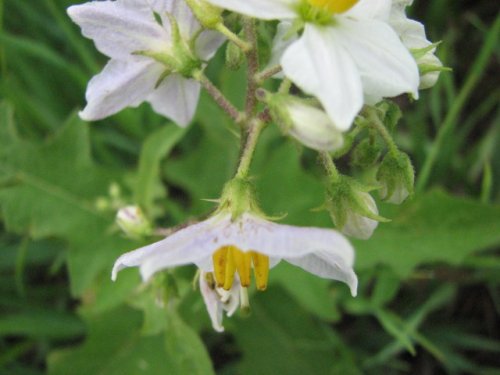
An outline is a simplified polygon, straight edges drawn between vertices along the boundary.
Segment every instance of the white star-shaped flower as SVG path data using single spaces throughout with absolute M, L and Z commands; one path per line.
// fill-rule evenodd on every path
M 405 93 L 411 93 L 414 97 L 418 97 L 419 74 L 416 62 L 395 31 L 388 23 L 392 0 L 206 0 L 214 5 L 254 17 L 269 20 L 283 20 L 290 28 L 301 22 L 305 24 L 303 34 L 296 40 L 291 39 L 288 46 L 282 43 L 275 50 L 284 50 L 280 62 L 285 75 L 305 92 L 318 98 L 335 125 L 343 131 L 348 129 L 364 103 L 373 104 L 385 97 L 392 97 Z
M 111 58 L 102 71 L 90 80 L 86 93 L 87 105 L 79 115 L 86 120 L 98 120 L 114 114 L 127 107 L 135 107 L 145 101 L 149 102 L 156 112 L 174 120 L 178 125 L 185 126 L 191 121 L 197 105 L 200 89 L 199 83 L 172 67 L 177 64 L 181 66 L 179 46 L 189 55 L 190 43 L 200 30 L 200 26 L 183 0 L 108 0 L 106 1 L 93 1 L 69 7 L 68 13 L 72 20 L 81 27 L 83 35 L 93 40 L 98 51 Z M 197 37 L 191 62 L 208 60 L 212 56 L 224 40 L 213 31 L 204 31 Z M 174 43 L 175 31 L 172 27 L 172 20 L 176 21 L 180 34 L 180 42 Z
M 251 270 L 253 270 L 257 290 L 265 290 L 268 283 L 269 269 L 284 260 L 320 277 L 337 280 L 347 283 L 353 296 L 357 293 L 357 277 L 353 270 L 354 254 L 353 248 L 345 237 L 337 231 L 330 229 L 299 227 L 274 223 L 248 211 L 235 218 L 227 211 L 221 211 L 205 221 L 187 227 L 160 241 L 123 255 L 116 260 L 112 273 L 112 279 L 115 280 L 119 271 L 127 267 L 139 267 L 143 279 L 148 281 L 156 272 L 169 268 L 194 263 L 202 270 L 201 290 L 215 329 L 221 330 L 222 311 L 234 312 L 234 301 L 238 300 L 238 292 L 246 293 L 246 288 L 251 284 Z M 213 285 L 206 281 L 206 273 L 212 273 Z

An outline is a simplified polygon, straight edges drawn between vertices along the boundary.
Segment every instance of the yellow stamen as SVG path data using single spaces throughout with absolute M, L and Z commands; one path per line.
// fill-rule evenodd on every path
M 257 289 L 261 290 L 265 290 L 267 286 L 269 270 L 269 257 L 254 251 L 244 252 L 234 246 L 225 246 L 220 248 L 213 253 L 214 275 L 217 286 L 226 290 L 232 289 L 235 271 L 239 275 L 241 286 L 245 288 L 249 286 L 251 282 L 251 268 L 253 263 Z
M 308 0 L 309 4 L 314 7 L 319 8 L 333 14 L 336 13 L 343 13 L 352 8 L 359 0 Z
M 269 271 L 269 257 L 252 251 L 252 259 L 254 267 L 254 274 L 255 276 L 257 289 L 262 291 L 266 289 L 267 287 Z

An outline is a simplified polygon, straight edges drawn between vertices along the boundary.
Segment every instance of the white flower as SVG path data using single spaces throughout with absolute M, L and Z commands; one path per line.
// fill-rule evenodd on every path
M 197 38 L 194 56 L 189 56 L 188 43 L 200 28 L 198 23 L 183 0 L 108 0 L 94 1 L 69 7 L 67 11 L 72 20 L 82 28 L 83 35 L 94 40 L 97 50 L 111 58 L 101 73 L 92 78 L 88 85 L 86 95 L 87 105 L 80 113 L 81 118 L 87 120 L 98 120 L 114 114 L 127 107 L 134 107 L 145 101 L 149 102 L 156 112 L 172 119 L 181 126 L 187 125 L 193 117 L 199 97 L 200 85 L 195 80 L 184 77 L 175 67 L 208 59 L 213 55 L 222 42 L 222 38 L 211 31 L 205 31 Z M 181 42 L 175 40 L 175 31 L 172 27 L 169 14 L 175 19 L 179 28 Z M 184 54 L 179 53 L 179 47 L 185 47 Z M 168 65 L 163 59 L 170 60 Z
M 201 280 L 202 293 L 216 329 L 220 329 L 220 317 L 223 308 L 230 312 L 234 308 L 222 304 L 227 302 L 220 289 L 230 292 L 233 302 L 236 298 L 235 280 L 241 284 L 240 292 L 246 293 L 246 288 L 251 284 L 251 269 L 253 269 L 257 289 L 265 290 L 268 283 L 269 269 L 275 266 L 282 259 L 320 277 L 338 280 L 347 283 L 353 296 L 357 290 L 357 278 L 353 270 L 354 254 L 353 248 L 345 237 L 335 230 L 329 229 L 298 227 L 273 223 L 249 212 L 244 213 L 234 219 L 229 212 L 223 210 L 206 220 L 183 229 L 160 241 L 123 255 L 116 260 L 112 273 L 112 279 L 115 280 L 119 271 L 127 267 L 139 267 L 143 279 L 148 281 L 156 272 L 172 267 L 194 263 L 205 273 L 212 273 L 214 282 L 212 287 Z
M 365 101 L 373 104 L 384 97 L 392 97 L 404 93 L 411 93 L 414 97 L 418 96 L 419 73 L 415 61 L 394 30 L 388 23 L 392 0 L 301 0 L 208 0 L 211 4 L 254 17 L 268 20 L 277 19 L 290 22 L 296 21 L 305 23 L 304 31 L 298 40 L 292 42 L 284 52 L 281 58 L 281 64 L 285 75 L 304 91 L 317 97 L 336 126 L 343 131 L 348 129 Z
M 405 46 L 420 56 L 416 56 L 418 66 L 425 66 L 433 68 L 428 72 L 424 72 L 420 78 L 420 83 L 419 88 L 424 89 L 432 87 L 436 83 L 440 73 L 440 68 L 442 68 L 442 63 L 435 55 L 436 48 L 433 45 L 426 37 L 425 29 L 423 24 L 417 21 L 413 20 L 407 18 L 405 9 L 413 3 L 413 0 L 393 0 L 393 5 L 391 9 L 389 20 L 390 24 L 397 32 Z M 424 53 L 418 54 L 419 50 L 424 51 Z

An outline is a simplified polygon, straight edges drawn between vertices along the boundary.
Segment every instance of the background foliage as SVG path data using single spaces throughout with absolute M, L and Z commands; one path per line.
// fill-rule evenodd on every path
M 443 74 L 437 86 L 413 103 L 401 100 L 404 116 L 398 130 L 398 144 L 410 154 L 420 175 L 417 195 L 401 207 L 380 204 L 382 214 L 393 222 L 381 225 L 370 241 L 355 241 L 360 288 L 358 298 L 350 298 L 346 286 L 319 279 L 285 264 L 273 269 L 269 291 L 251 295 L 252 316 L 226 319 L 226 334 L 213 333 L 199 293 L 191 288 L 194 270 L 188 266 L 164 274 L 149 285 L 141 285 L 136 270 L 124 270 L 115 284 L 110 281 L 110 270 L 116 256 L 143 244 L 123 237 L 114 223 L 116 208 L 138 202 L 157 225 L 172 226 L 209 213 L 214 205 L 201 199 L 216 198 L 235 167 L 238 143 L 228 119 L 206 96 L 202 97 L 194 124 L 184 131 L 152 113 L 147 104 L 98 123 L 87 124 L 78 119 L 76 112 L 83 105 L 86 82 L 106 61 L 68 20 L 64 9 L 77 1 L 63 0 L 14 1 L 0 0 L 0 91 L 0 374 L 106 375 L 165 374 L 500 374 L 500 210 L 499 99 L 498 71 L 500 19 L 495 1 L 417 0 L 412 13 L 425 23 L 432 40 L 443 39 L 439 56 L 454 72 Z M 326 214 L 310 211 L 321 204 L 323 195 L 315 156 L 283 137 L 273 128 L 264 134 L 253 169 L 262 206 L 270 214 L 288 213 L 283 222 L 301 225 L 332 226 Z M 241 105 L 243 71 L 220 73 L 224 58 L 223 48 L 209 67 L 209 74 L 231 98 Z M 170 300 L 166 308 L 159 308 L 157 299 Z

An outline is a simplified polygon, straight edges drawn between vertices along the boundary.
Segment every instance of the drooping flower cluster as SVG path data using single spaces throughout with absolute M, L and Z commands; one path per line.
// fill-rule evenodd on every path
M 103 0 L 68 7 L 68 14 L 82 29 L 83 35 L 94 40 L 97 49 L 110 59 L 104 69 L 89 82 L 86 93 L 87 105 L 79 114 L 84 120 L 98 120 L 148 101 L 154 111 L 169 118 L 182 127 L 188 125 L 194 116 L 201 87 L 205 88 L 220 107 L 240 126 L 242 142 L 241 159 L 234 178 L 227 183 L 216 211 L 207 219 L 171 234 L 165 239 L 121 256 L 113 266 L 112 279 L 125 267 L 138 267 L 145 282 L 164 269 L 193 263 L 200 269 L 199 286 L 215 330 L 222 331 L 223 312 L 232 315 L 238 307 L 248 308 L 248 291 L 253 273 L 257 290 L 265 290 L 268 284 L 269 270 L 283 260 L 321 277 L 345 282 L 356 296 L 357 278 L 353 270 L 354 251 L 344 235 L 367 239 L 384 218 L 379 216 L 377 206 L 370 192 L 378 189 L 383 200 L 399 204 L 413 192 L 414 170 L 409 157 L 398 149 L 391 135 L 400 116 L 399 108 L 386 99 L 403 94 L 418 98 L 419 90 L 434 85 L 443 66 L 435 55 L 436 45 L 428 41 L 422 24 L 406 17 L 406 9 L 413 0 Z M 297 227 L 272 223 L 261 211 L 257 204 L 248 173 L 260 133 L 268 122 L 275 122 L 282 131 L 303 145 L 317 151 L 325 171 L 325 207 L 338 230 Z M 239 68 L 243 59 L 247 60 L 247 93 L 245 111 L 238 110 L 204 74 L 204 69 L 222 44 L 227 39 L 226 64 L 232 68 Z M 119 211 L 117 222 L 129 237 L 146 237 L 155 232 L 140 207 L 130 206 Z M 270 58 L 265 69 L 259 71 L 259 40 L 254 19 L 278 21 Z M 352 163 L 355 167 L 377 168 L 374 181 L 366 185 L 338 171 L 334 161 L 352 151 Z M 278 91 L 264 90 L 263 82 L 271 77 L 283 80 Z M 224 10 L 235 11 L 230 29 L 224 23 Z

